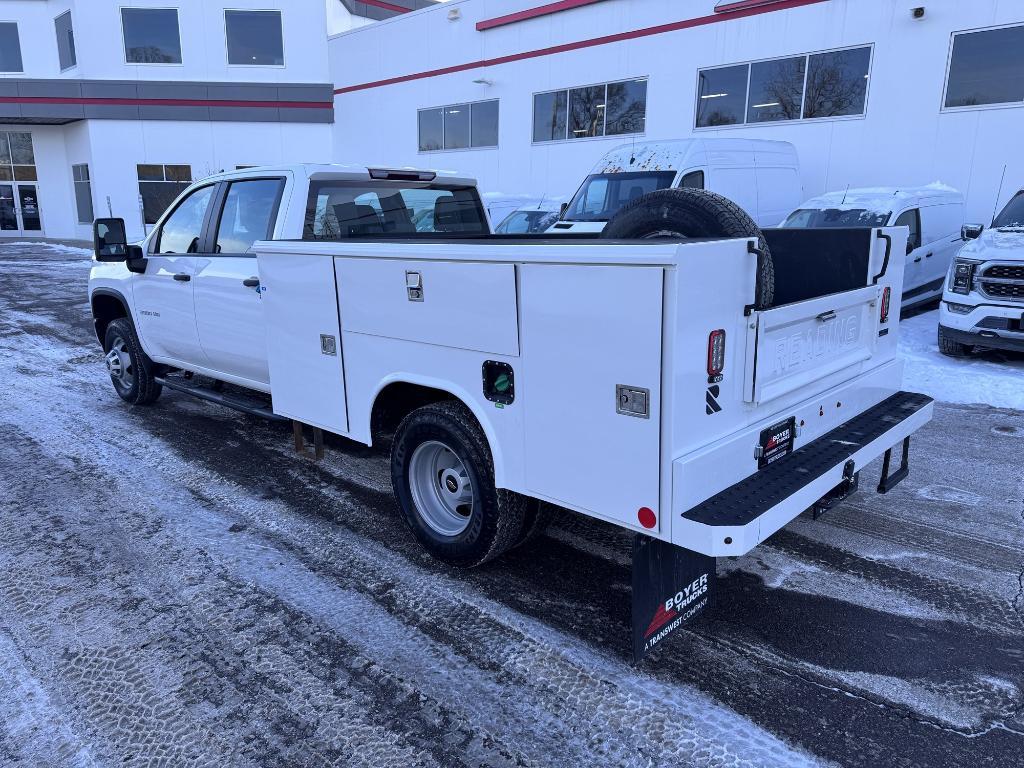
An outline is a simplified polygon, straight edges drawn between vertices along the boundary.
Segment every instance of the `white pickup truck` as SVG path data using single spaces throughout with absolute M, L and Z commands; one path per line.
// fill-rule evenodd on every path
M 861 468 L 885 453 L 881 492 L 907 476 L 909 436 L 931 417 L 931 399 L 902 390 L 897 341 L 905 228 L 761 231 L 736 205 L 712 193 L 691 189 L 661 190 L 631 203 L 613 218 L 602 236 L 492 236 L 473 181 L 432 172 L 306 165 L 249 170 L 209 177 L 182 193 L 141 245 L 126 244 L 123 221 L 106 218 L 95 223 L 96 258 L 88 286 L 96 327 L 116 393 L 132 404 L 151 403 L 165 387 L 370 444 L 390 438 L 394 494 L 415 536 L 435 557 L 462 566 L 478 565 L 531 538 L 546 524 L 548 502 L 640 533 L 634 547 L 634 648 L 638 658 L 709 603 L 715 557 L 743 555 L 810 507 L 820 511 L 855 491 Z M 195 374 L 271 395 L 260 403 L 199 385 Z M 901 465 L 890 474 L 892 449 L 902 443 Z M 719 236 L 688 239 L 691 229 Z
M 1010 200 L 987 229 L 981 224 L 965 225 L 961 236 L 967 243 L 959 252 L 950 266 L 940 309 L 938 340 L 940 351 L 949 356 L 965 356 L 975 347 L 1024 352 L 1024 190 L 1020 190 Z

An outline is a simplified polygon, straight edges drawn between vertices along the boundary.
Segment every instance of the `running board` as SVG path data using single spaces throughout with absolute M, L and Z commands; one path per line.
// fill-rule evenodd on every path
M 269 408 L 247 398 L 229 395 L 198 386 L 176 378 L 156 376 L 155 381 L 166 388 L 189 395 L 205 401 L 220 405 L 254 416 L 278 422 L 286 422 L 291 420 L 276 414 Z

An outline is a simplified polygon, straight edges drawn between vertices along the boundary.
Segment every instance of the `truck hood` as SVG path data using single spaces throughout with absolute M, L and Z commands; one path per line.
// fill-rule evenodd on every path
M 559 220 L 547 230 L 546 234 L 555 235 L 573 233 L 579 233 L 600 234 L 607 225 L 607 221 L 567 221 Z
M 1024 229 L 986 229 L 980 237 L 967 243 L 960 251 L 959 257 L 982 260 L 1019 261 L 1024 262 Z

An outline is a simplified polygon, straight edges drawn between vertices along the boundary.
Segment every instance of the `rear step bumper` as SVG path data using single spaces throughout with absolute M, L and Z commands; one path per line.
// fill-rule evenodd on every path
M 816 440 L 681 514 L 673 523 L 673 540 L 677 545 L 709 556 L 737 556 L 745 554 L 837 487 L 852 470 L 846 465 L 852 460 L 857 472 L 909 436 L 932 418 L 933 400 L 922 394 L 899 392 Z M 903 478 L 892 476 L 888 488 Z

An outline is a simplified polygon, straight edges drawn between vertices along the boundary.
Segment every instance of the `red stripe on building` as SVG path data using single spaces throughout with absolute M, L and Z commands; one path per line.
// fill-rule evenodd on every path
M 9 96 L 0 98 L 0 104 L 51 104 L 117 106 L 160 106 L 183 107 L 233 107 L 278 108 L 286 109 L 291 108 L 332 109 L 334 105 L 330 102 L 245 101 L 239 100 L 195 100 L 158 98 L 144 99 L 89 97 L 52 97 Z
M 482 31 L 560 12 L 604 1 L 605 0 L 560 0 L 560 1 L 478 22 L 476 26 L 477 31 Z
M 823 3 L 830 0 L 777 0 L 769 5 L 745 8 L 735 11 L 706 16 L 579 41 L 488 59 L 484 59 L 427 71 L 339 88 L 333 92 L 338 95 L 400 83 L 435 77 L 459 72 L 498 65 L 641 38 L 733 20 Z
M 396 5 L 380 0 L 357 0 L 359 2 L 386 10 L 402 14 L 409 12 L 414 9 Z

